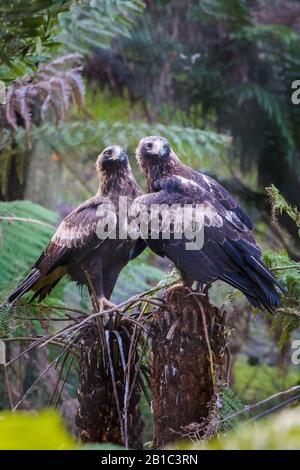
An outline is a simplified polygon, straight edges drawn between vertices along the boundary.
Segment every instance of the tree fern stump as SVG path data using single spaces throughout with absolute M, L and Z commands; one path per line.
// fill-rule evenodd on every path
M 210 304 L 207 295 L 200 295 L 185 287 L 167 290 L 164 299 L 165 303 L 154 315 L 152 330 L 153 339 L 152 345 L 153 359 L 152 382 L 152 404 L 154 423 L 154 448 L 159 448 L 169 443 L 185 439 L 206 438 L 214 433 L 217 421 L 218 395 L 224 381 L 224 352 L 225 342 L 224 327 L 225 313 L 220 313 L 217 308 Z
M 116 335 L 111 331 L 109 343 L 110 347 L 111 363 L 113 367 L 114 385 L 112 379 L 110 365 L 107 356 L 105 360 L 101 346 L 98 329 L 95 325 L 91 325 L 88 331 L 84 335 L 80 349 L 79 372 L 79 388 L 78 392 L 79 408 L 76 415 L 75 420 L 80 432 L 82 443 L 103 443 L 107 442 L 137 449 L 142 448 L 142 442 L 143 424 L 140 409 L 141 388 L 137 382 L 134 387 L 126 411 L 124 404 L 125 388 L 124 369 L 118 347 Z M 123 332 L 117 332 L 123 343 L 125 360 L 127 362 L 130 345 L 130 339 Z M 134 370 L 131 370 L 131 375 L 134 375 Z

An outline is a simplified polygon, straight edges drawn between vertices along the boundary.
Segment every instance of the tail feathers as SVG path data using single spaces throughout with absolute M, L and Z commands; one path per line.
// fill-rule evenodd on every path
M 58 283 L 60 280 L 60 278 L 59 278 L 56 280 L 51 284 L 47 284 L 43 286 L 38 288 L 33 295 L 30 300 L 30 302 L 33 302 L 34 300 L 38 300 L 36 301 L 41 302 L 52 290 Z
M 271 282 L 272 284 L 274 283 L 282 292 L 283 293 L 287 294 L 287 290 L 271 273 L 262 263 L 252 256 L 250 256 L 246 255 L 245 258 L 248 264 L 265 278 Z
M 223 246 L 227 254 L 236 265 L 236 270 L 229 270 L 224 273 L 223 280 L 240 289 L 248 299 L 251 304 L 255 306 L 272 312 L 274 308 L 280 306 L 281 303 L 279 294 L 276 288 L 280 289 L 284 293 L 288 292 L 286 290 L 266 267 L 259 258 L 257 258 L 250 253 L 245 252 L 245 247 L 239 242 L 226 241 Z
M 40 271 L 36 268 L 34 268 L 25 278 L 19 285 L 10 295 L 6 301 L 7 304 L 13 304 L 17 299 L 30 290 L 39 279 L 40 279 L 41 275 Z
M 245 273 L 227 272 L 223 275 L 222 279 L 229 284 L 243 292 L 246 297 L 253 306 L 272 313 L 274 308 L 280 306 L 281 301 L 278 293 L 275 288 L 273 283 L 269 280 L 249 269 L 246 269 Z
M 44 299 L 51 291 L 57 284 L 60 280 L 67 272 L 66 266 L 62 266 L 57 268 L 46 275 L 42 275 L 39 269 L 33 268 L 31 272 L 28 275 L 10 295 L 6 301 L 4 305 L 12 305 L 17 299 L 30 290 L 34 290 L 34 294 L 30 301 L 37 299 L 40 301 Z

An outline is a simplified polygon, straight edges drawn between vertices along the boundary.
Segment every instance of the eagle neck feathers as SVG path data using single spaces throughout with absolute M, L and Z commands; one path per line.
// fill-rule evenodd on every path
M 165 160 L 159 160 L 151 163 L 147 162 L 143 162 L 142 168 L 147 180 L 148 192 L 155 192 L 155 181 L 156 181 L 164 177 L 169 177 L 181 173 L 181 169 L 182 165 L 180 161 L 176 155 L 172 152 L 170 156 Z
M 106 168 L 104 167 L 98 169 L 99 181 L 99 185 L 97 193 L 97 196 L 108 197 L 113 198 L 114 195 L 123 195 L 129 197 L 134 198 L 141 194 L 141 190 L 135 180 L 132 173 L 131 169 L 129 165 L 116 165 L 115 167 L 111 166 Z

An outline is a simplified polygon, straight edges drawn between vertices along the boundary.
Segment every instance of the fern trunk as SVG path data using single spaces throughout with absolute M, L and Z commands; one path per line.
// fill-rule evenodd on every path
M 153 353 L 153 372 L 152 379 L 154 434 L 154 448 L 160 448 L 172 442 L 190 438 L 207 438 L 215 432 L 217 421 L 217 405 L 218 393 L 224 378 L 224 315 L 209 303 L 208 297 L 190 293 L 190 289 L 184 287 L 166 292 L 164 306 L 158 310 L 154 317 L 152 329 L 153 337 L 152 349 Z
M 143 425 L 140 408 L 141 389 L 137 382 L 134 387 L 127 408 L 124 404 L 124 400 L 126 388 L 122 358 L 118 352 L 119 346 L 116 335 L 112 332 L 109 343 L 111 362 L 106 357 L 105 362 L 102 348 L 100 347 L 99 332 L 94 325 L 84 336 L 81 351 L 79 374 L 79 380 L 80 384 L 78 393 L 79 407 L 75 420 L 80 432 L 82 443 L 103 443 L 107 442 L 137 449 L 142 448 L 142 439 Z M 127 361 L 130 345 L 130 338 L 122 331 L 118 331 L 119 337 L 122 341 L 125 360 Z M 134 376 L 134 359 L 131 368 L 131 376 Z M 113 377 L 112 375 L 111 364 L 113 368 Z

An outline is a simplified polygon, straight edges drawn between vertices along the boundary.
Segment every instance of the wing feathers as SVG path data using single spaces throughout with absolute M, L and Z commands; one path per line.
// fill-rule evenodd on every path
M 166 204 L 170 206 L 174 203 L 198 205 L 203 216 L 204 226 L 204 243 L 201 249 L 191 250 L 186 250 L 186 241 L 184 237 L 180 240 L 171 239 L 167 240 L 146 240 L 146 242 L 156 253 L 164 255 L 171 259 L 182 272 L 191 278 L 206 284 L 220 279 L 241 290 L 253 306 L 271 310 L 280 304 L 280 298 L 275 286 L 284 292 L 285 290 L 263 264 L 261 260 L 261 251 L 250 232 L 250 225 L 245 217 L 243 212 L 240 208 L 230 206 L 232 210 L 228 210 L 225 205 L 212 196 L 210 192 L 205 190 L 198 184 L 189 182 L 187 178 L 175 176 L 169 176 L 156 182 L 157 193 L 142 196 L 137 200 L 137 204 L 144 204 L 150 209 L 151 204 Z M 228 200 L 226 192 L 223 200 Z M 208 179 L 205 184 L 211 184 Z

